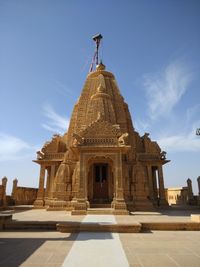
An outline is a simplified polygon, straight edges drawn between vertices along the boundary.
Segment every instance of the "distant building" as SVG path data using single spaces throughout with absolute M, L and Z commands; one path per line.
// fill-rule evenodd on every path
M 165 192 L 166 192 L 166 198 L 170 206 L 171 205 L 179 205 L 183 206 L 188 204 L 188 188 L 186 187 L 179 187 L 175 188 L 167 188 Z

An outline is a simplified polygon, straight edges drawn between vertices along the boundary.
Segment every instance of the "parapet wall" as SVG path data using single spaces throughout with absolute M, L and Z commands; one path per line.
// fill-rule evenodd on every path
M 34 188 L 25 187 L 21 187 L 15 186 L 17 187 L 13 188 L 12 197 L 13 200 L 15 205 L 32 205 L 36 199 L 37 195 L 37 193 L 38 189 Z

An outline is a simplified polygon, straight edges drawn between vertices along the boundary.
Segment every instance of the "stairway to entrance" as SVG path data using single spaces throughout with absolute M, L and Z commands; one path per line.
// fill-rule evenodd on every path
M 111 203 L 109 201 L 101 200 L 94 200 L 96 201 L 92 201 L 92 203 L 90 203 L 90 208 L 87 209 L 87 214 L 92 214 L 96 215 L 101 214 L 111 214 L 113 213 L 113 209 L 111 207 Z

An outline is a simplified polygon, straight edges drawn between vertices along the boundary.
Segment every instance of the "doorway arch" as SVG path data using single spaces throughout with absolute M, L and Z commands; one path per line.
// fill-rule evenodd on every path
M 113 199 L 114 195 L 114 181 L 113 162 L 110 158 L 102 157 L 92 157 L 88 162 L 88 181 L 87 185 L 88 199 L 90 203 L 111 203 Z

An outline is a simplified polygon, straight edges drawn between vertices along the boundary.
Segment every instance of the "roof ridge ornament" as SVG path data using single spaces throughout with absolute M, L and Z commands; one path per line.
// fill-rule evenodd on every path
M 93 41 L 95 41 L 96 45 L 95 51 L 93 57 L 90 69 L 90 72 L 92 72 L 94 67 L 95 62 L 97 67 L 97 65 L 99 65 L 99 48 L 101 40 L 104 37 L 100 34 L 97 34 L 92 37 Z M 100 62 L 101 65 L 103 63 L 101 62 Z

